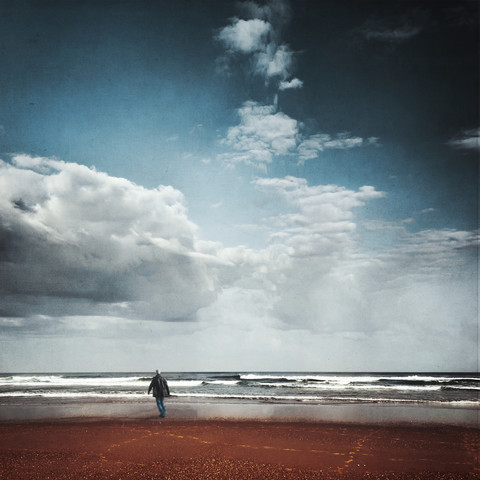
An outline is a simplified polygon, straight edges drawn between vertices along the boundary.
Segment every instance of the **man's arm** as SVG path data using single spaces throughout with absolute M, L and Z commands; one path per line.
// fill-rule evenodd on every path
M 170 392 L 168 384 L 166 379 L 164 378 L 163 377 L 163 382 L 167 396 L 170 396 Z

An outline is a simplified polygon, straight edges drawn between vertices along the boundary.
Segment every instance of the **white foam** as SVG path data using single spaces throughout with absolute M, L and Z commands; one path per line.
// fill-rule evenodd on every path
M 191 380 L 174 380 L 170 381 L 169 379 L 168 383 L 170 387 L 198 387 L 204 384 L 204 382 L 203 381 Z
M 210 381 L 204 382 L 210 385 L 224 385 L 228 386 L 229 385 L 233 386 L 234 385 L 238 385 L 240 382 L 240 380 L 227 380 L 223 381 L 221 380 L 218 380 L 214 381 Z
M 0 386 L 11 386 L 11 385 L 40 387 L 44 385 L 51 387 L 60 386 L 90 386 L 94 387 L 119 386 L 140 387 L 144 384 L 148 384 L 149 380 L 144 380 L 133 376 L 124 377 L 70 377 L 51 375 L 39 375 L 26 377 L 20 376 L 0 377 Z

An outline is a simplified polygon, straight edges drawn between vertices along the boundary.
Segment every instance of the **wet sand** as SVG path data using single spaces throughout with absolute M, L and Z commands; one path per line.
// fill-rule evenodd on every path
M 479 429 L 459 426 L 417 425 L 366 425 L 341 423 L 258 420 L 234 420 L 160 419 L 151 415 L 142 419 L 64 419 L 0 423 L 0 477 L 11 480 L 48 479 L 173 479 L 321 479 L 344 478 L 421 479 L 459 479 L 480 478 L 479 456 L 480 446 L 480 433 Z
M 166 403 L 169 417 L 178 420 L 262 420 L 367 424 L 446 425 L 472 427 L 480 428 L 480 410 L 476 408 L 453 408 L 449 406 L 434 406 L 411 404 L 317 404 L 266 402 L 233 400 L 216 400 L 212 401 L 175 398 L 171 397 Z M 147 419 L 156 409 L 154 401 L 146 395 L 144 400 L 114 401 L 94 399 L 69 400 L 65 399 L 25 398 L 3 398 L 0 404 L 0 422 L 33 421 L 55 419 L 82 418 L 86 420 L 98 418 L 109 419 Z

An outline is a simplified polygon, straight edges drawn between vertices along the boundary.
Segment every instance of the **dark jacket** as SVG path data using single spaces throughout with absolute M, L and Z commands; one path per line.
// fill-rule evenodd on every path
M 167 380 L 158 373 L 152 380 L 149 386 L 148 393 L 153 390 L 153 397 L 166 397 L 170 396 L 170 393 L 168 385 Z

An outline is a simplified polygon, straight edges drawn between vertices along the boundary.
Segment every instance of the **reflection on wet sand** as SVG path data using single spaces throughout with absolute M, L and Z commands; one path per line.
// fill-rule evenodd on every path
M 192 400 L 188 401 L 171 398 L 169 402 L 168 414 L 170 419 L 206 419 L 302 421 L 323 422 L 337 422 L 371 424 L 386 424 L 390 423 L 459 425 L 475 427 L 479 426 L 479 410 L 472 408 L 455 408 L 435 407 L 420 405 L 387 405 L 369 404 L 313 405 L 267 403 L 236 401 L 208 402 Z M 0 411 L 0 421 L 18 421 L 27 420 L 88 418 L 131 419 L 148 419 L 156 416 L 155 406 L 150 400 L 132 402 L 78 401 L 47 401 L 40 399 L 17 399 L 13 402 L 3 402 Z

